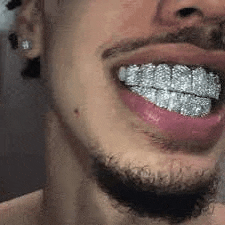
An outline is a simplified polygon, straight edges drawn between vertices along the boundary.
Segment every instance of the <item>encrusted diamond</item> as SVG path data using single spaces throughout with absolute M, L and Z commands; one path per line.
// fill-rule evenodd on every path
M 210 113 L 212 103 L 211 97 L 218 100 L 221 90 L 221 86 L 219 76 L 211 72 L 207 73 L 205 69 L 201 67 L 194 69 L 184 65 L 177 65 L 171 66 L 164 63 L 156 66 L 151 63 L 145 64 L 140 67 L 136 65 L 131 65 L 126 69 L 125 67 L 121 67 L 118 75 L 120 80 L 124 82 L 129 88 L 133 92 L 144 97 L 151 102 L 162 108 L 166 108 L 167 110 L 176 112 L 188 116 L 203 116 Z

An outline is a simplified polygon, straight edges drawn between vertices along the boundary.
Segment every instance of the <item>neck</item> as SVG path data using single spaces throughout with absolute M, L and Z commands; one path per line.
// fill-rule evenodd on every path
M 93 182 L 88 178 L 84 168 L 82 167 L 80 162 L 75 155 L 74 152 L 80 152 L 80 144 L 74 145 L 73 148 L 65 133 L 62 122 L 56 113 L 49 112 L 46 119 L 47 124 L 46 129 L 46 167 L 47 183 L 44 192 L 44 204 L 43 208 L 44 212 L 44 220 L 49 222 L 45 223 L 51 225 L 74 224 L 94 224 L 106 224 L 104 221 L 104 217 L 99 209 L 97 202 L 95 201 L 96 195 L 96 188 Z
M 152 224 L 165 225 L 169 225 L 164 222 L 161 223 L 142 218 L 135 218 L 135 216 L 130 215 L 121 208 L 121 210 L 115 209 L 109 197 L 101 191 L 93 180 L 88 177 L 88 167 L 84 168 L 82 161 L 77 159 L 83 157 L 81 156 L 77 157 L 77 152 L 86 152 L 80 150 L 86 150 L 78 140 L 72 146 L 68 135 L 66 135 L 63 124 L 60 118 L 56 113 L 51 112 L 47 114 L 46 121 L 46 167 L 47 183 L 44 192 L 44 203 L 42 208 L 43 212 L 43 220 L 41 224 L 52 225 L 60 225 L 65 224 L 69 225 L 80 224 L 92 225 L 90 224 L 114 225 L 118 224 L 122 225 L 133 224 L 144 224 L 148 225 Z M 184 223 L 189 225 L 200 224 L 211 225 L 210 218 L 209 216 L 203 216 L 192 222 Z

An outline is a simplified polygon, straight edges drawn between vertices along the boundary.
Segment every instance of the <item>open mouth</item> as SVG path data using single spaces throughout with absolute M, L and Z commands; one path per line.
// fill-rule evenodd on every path
M 207 145 L 211 146 L 217 142 L 221 136 L 225 125 L 225 117 L 224 102 L 225 98 L 224 87 L 224 76 L 223 72 L 215 69 L 203 64 L 198 64 L 194 65 L 177 63 L 165 61 L 157 62 L 153 62 L 148 63 L 144 62 L 143 64 L 125 63 L 116 64 L 110 69 L 112 77 L 117 87 L 118 93 L 122 101 L 134 115 L 146 124 L 158 128 L 161 134 L 169 137 L 171 141 L 185 142 L 189 142 Z
M 223 73 L 204 65 L 184 65 L 161 62 L 162 63 L 157 63 L 122 65 L 117 66 L 112 68 L 113 77 L 120 89 L 127 90 L 137 95 L 142 97 L 147 101 L 152 103 L 161 108 L 169 111 L 178 113 L 185 116 L 192 117 L 205 117 L 214 113 L 222 107 L 225 99 L 223 76 Z

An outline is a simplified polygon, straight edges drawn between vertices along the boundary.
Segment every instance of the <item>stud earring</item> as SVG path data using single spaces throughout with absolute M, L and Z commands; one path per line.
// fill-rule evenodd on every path
M 32 42 L 28 40 L 24 40 L 21 42 L 21 46 L 23 50 L 31 50 L 32 48 Z

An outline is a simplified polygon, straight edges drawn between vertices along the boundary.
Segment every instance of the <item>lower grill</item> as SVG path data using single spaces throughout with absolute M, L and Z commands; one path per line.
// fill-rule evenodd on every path
M 134 86 L 129 86 L 125 84 L 125 82 L 120 81 L 120 87 L 128 90 L 134 93 L 143 97 L 147 100 L 151 102 L 161 108 L 167 109 L 167 110 L 179 113 L 186 116 L 197 117 L 203 117 L 208 115 L 214 112 L 219 109 L 222 105 L 222 101 L 220 100 L 212 99 L 208 98 L 204 98 L 190 94 L 178 92 L 177 91 L 175 95 L 174 93 L 176 92 L 167 91 L 158 89 L 156 92 L 159 93 L 154 96 L 154 94 L 150 93 L 147 95 L 140 91 L 142 87 Z M 170 96 L 172 92 L 173 97 L 176 95 L 181 96 L 183 97 L 179 99 L 174 98 L 173 100 L 169 99 L 169 95 L 165 94 L 166 92 L 170 92 Z M 158 101 L 157 99 L 158 96 Z

